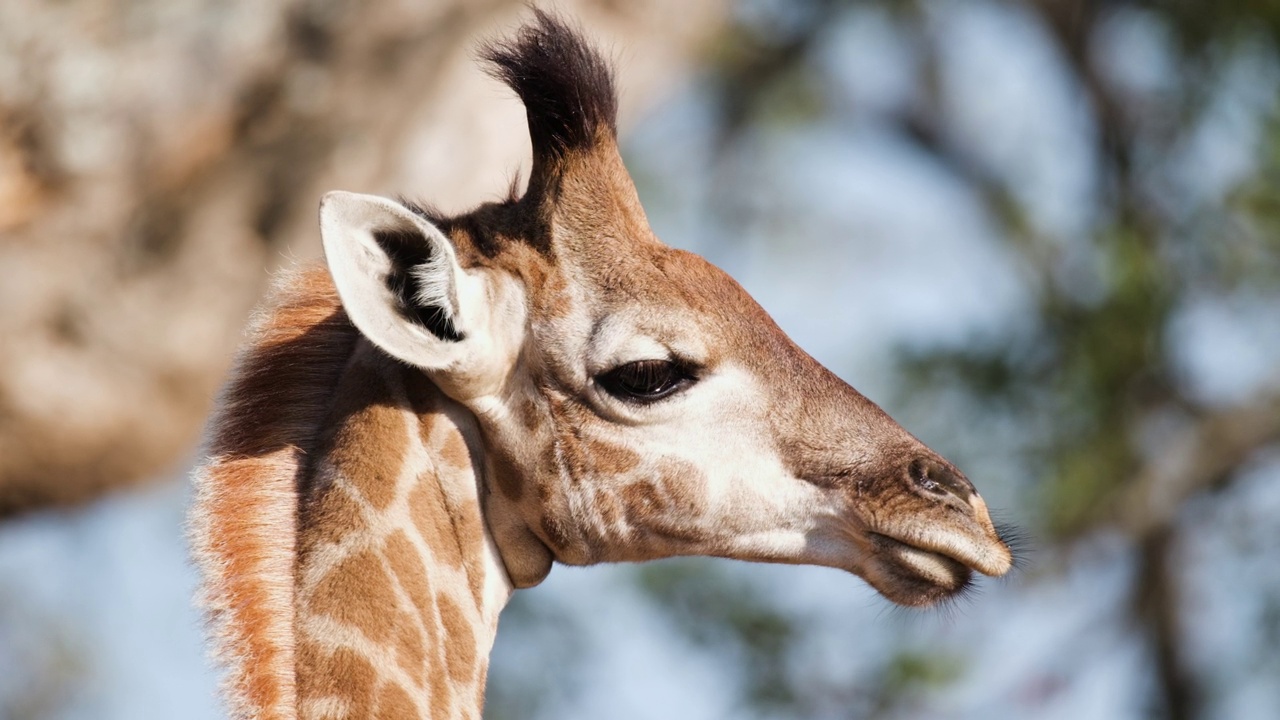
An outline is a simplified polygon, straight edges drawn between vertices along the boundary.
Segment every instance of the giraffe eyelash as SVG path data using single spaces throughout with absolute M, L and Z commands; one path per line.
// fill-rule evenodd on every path
M 692 385 L 697 379 L 694 369 L 686 363 L 665 359 L 651 359 L 629 362 L 596 376 L 595 380 L 608 394 L 623 401 L 642 404 L 656 402 L 666 398 Z

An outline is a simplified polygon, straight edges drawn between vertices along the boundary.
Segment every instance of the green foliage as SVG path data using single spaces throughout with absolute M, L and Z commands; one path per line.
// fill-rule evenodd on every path
M 1139 4 L 1157 13 L 1170 24 L 1182 45 L 1184 53 L 1194 54 L 1225 42 L 1231 42 L 1252 35 L 1258 34 L 1280 39 L 1280 3 L 1273 0 L 1217 0 L 1211 3 L 1200 0 L 1148 0 Z
M 1212 262 L 1224 284 L 1267 290 L 1280 284 L 1280 99 L 1276 100 L 1267 121 L 1256 174 L 1244 182 L 1227 198 L 1225 212 L 1232 222 L 1227 224 L 1220 243 L 1212 244 Z
M 924 690 L 934 689 L 951 684 L 961 677 L 964 665 L 962 659 L 950 654 L 918 650 L 904 649 L 895 654 L 884 667 L 879 681 L 880 693 L 889 698 L 914 695 Z

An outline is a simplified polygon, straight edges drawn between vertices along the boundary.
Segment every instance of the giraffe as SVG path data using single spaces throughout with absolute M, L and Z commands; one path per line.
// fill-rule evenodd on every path
M 538 10 L 508 42 L 487 46 L 483 58 L 525 105 L 534 161 L 525 192 L 450 218 L 410 202 L 344 192 L 328 193 L 321 203 L 320 226 L 327 267 L 305 267 L 283 277 L 255 320 L 210 426 L 206 457 L 195 473 L 190 535 L 216 657 L 225 665 L 227 706 L 233 717 L 272 720 L 343 718 L 479 718 L 498 616 L 514 590 L 538 585 L 556 563 L 580 565 L 694 555 L 834 567 L 859 575 L 888 599 L 907 606 L 929 606 L 964 591 L 975 572 L 1000 577 L 1014 561 L 975 488 L 961 472 L 795 345 L 730 276 L 694 254 L 666 247 L 653 235 L 617 149 L 613 76 L 601 56 L 566 22 Z

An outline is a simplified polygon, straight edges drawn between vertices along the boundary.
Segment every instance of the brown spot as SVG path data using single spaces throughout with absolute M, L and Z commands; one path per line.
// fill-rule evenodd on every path
M 666 502 L 652 483 L 645 481 L 641 481 L 625 486 L 622 491 L 622 496 L 628 517 L 633 521 L 646 519 L 666 508 Z
M 429 670 L 430 705 L 433 720 L 447 720 L 450 716 L 450 707 L 452 700 L 452 690 L 440 661 L 436 660 Z
M 376 555 L 366 551 L 346 558 L 319 582 L 306 604 L 311 610 L 357 628 L 373 641 L 381 643 L 402 630 L 397 625 L 398 618 L 387 610 L 396 607 L 397 602 L 390 579 Z
M 470 623 L 464 615 L 460 607 L 448 596 L 441 594 L 436 597 L 444 634 L 445 656 L 449 677 L 456 682 L 464 682 L 472 679 L 476 671 L 476 645 L 475 636 Z
M 570 402 L 552 401 L 550 405 L 557 438 L 557 444 L 560 454 L 560 461 L 572 482 L 578 483 L 588 475 L 589 459 L 582 447 L 581 429 L 589 417 L 581 408 Z
M 331 682 L 332 677 L 321 673 L 325 668 L 328 658 L 320 646 L 313 642 L 302 641 L 296 647 L 296 661 L 299 696 L 303 698 L 316 698 L 329 694 L 327 683 Z
M 611 493 L 601 489 L 596 489 L 594 496 L 595 506 L 605 524 L 611 527 L 617 526 L 621 520 L 623 516 L 619 503 L 615 496 Z
M 455 532 L 445 504 L 439 482 L 434 473 L 423 473 L 409 498 L 409 508 L 424 542 L 431 549 L 435 561 L 454 567 L 462 567 L 463 561 Z
M 386 383 L 376 372 L 354 373 L 347 374 L 354 381 L 339 386 L 334 407 L 335 430 L 320 452 L 376 509 L 385 509 L 395 496 L 396 481 L 403 467 L 408 439 L 403 411 L 394 406 L 395 400 Z
M 434 459 L 438 455 L 435 451 L 435 443 L 433 436 L 441 415 L 435 412 L 430 412 L 418 415 L 418 437 L 423 447 L 429 455 Z
M 447 433 L 440 455 L 450 465 L 457 468 L 466 468 L 471 466 L 471 459 L 469 451 L 460 432 L 452 427 Z
M 540 427 L 545 421 L 545 417 L 538 405 L 533 399 L 527 399 L 518 405 L 518 414 L 523 427 L 527 430 L 534 430 Z
M 441 632 L 433 598 L 429 599 L 430 606 L 427 610 L 426 629 L 427 657 L 426 670 L 427 686 L 433 717 L 437 717 L 446 712 L 451 702 L 452 690 L 448 683 L 442 657 L 444 649 L 441 642 Z
M 427 575 L 418 551 L 402 530 L 398 530 L 386 540 L 383 552 L 392 571 L 420 614 L 424 625 L 431 626 L 436 622 L 431 607 L 432 596 Z
M 586 453 L 597 476 L 616 476 L 628 473 L 635 469 L 640 463 L 640 455 L 625 446 L 597 440 L 587 441 L 586 448 Z
M 560 550 L 566 549 L 570 542 L 568 533 L 559 519 L 545 513 L 542 518 L 540 526 L 547 544 L 551 547 Z
M 692 463 L 682 460 L 668 460 L 662 464 L 659 473 L 659 484 L 665 491 L 675 509 L 690 516 L 701 514 L 705 507 L 706 480 L 704 474 Z
M 299 546 L 300 564 L 305 564 L 305 559 L 318 548 L 326 544 L 336 544 L 354 534 L 365 532 L 368 528 L 361 506 L 341 487 L 330 486 L 320 495 L 305 503 L 300 513 Z
M 559 476 L 560 472 L 555 443 L 547 443 L 540 452 L 533 477 L 554 477 Z
M 639 482 L 626 486 L 622 491 L 623 506 L 629 524 L 638 529 L 657 536 L 683 543 L 696 543 L 705 540 L 705 533 L 697 529 L 694 521 L 699 515 L 687 506 L 681 507 L 680 499 L 671 493 L 664 494 L 654 485 L 648 482 Z
M 482 604 L 483 586 L 485 568 L 482 561 L 484 541 L 484 533 L 483 520 L 478 503 L 468 502 L 466 506 L 457 510 L 452 517 L 457 543 L 462 553 L 469 588 L 477 607 Z
M 565 274 L 554 267 L 550 267 L 543 270 L 541 281 L 531 286 L 526 283 L 526 287 L 535 287 L 541 290 L 533 299 L 536 305 L 538 313 L 545 320 L 552 320 L 570 317 L 574 308 L 568 289 L 569 284 Z
M 708 541 L 708 534 L 695 527 L 687 520 L 665 520 L 651 524 L 648 529 L 656 535 L 687 545 L 695 545 Z
M 482 597 L 484 570 L 482 559 L 484 536 L 483 520 L 477 503 L 469 502 L 454 513 L 450 513 L 437 477 L 433 474 L 423 474 L 409 497 L 410 511 L 424 543 L 430 548 L 434 561 L 456 568 L 464 568 L 471 591 L 478 606 Z
M 426 542 L 436 557 L 454 565 L 465 564 L 468 582 L 478 605 L 481 600 L 483 581 L 483 567 L 481 561 L 483 541 L 483 522 L 478 505 L 451 509 L 447 505 L 443 492 L 439 491 L 439 514 L 426 507 L 434 502 L 429 496 L 416 494 L 429 484 L 438 489 L 442 479 L 441 472 L 466 472 L 463 482 L 473 483 L 471 453 L 460 430 L 448 416 L 440 412 L 438 400 L 428 403 L 421 399 L 413 400 L 414 393 L 421 395 L 429 391 L 437 396 L 440 392 L 423 377 L 409 393 L 415 409 L 425 413 L 420 418 L 420 439 L 429 452 L 433 446 L 432 436 L 438 429 L 444 434 L 444 441 L 438 454 L 440 472 L 420 475 L 419 486 L 411 500 L 411 510 Z M 453 547 L 446 547 L 451 542 Z
M 387 608 L 385 612 L 395 617 L 394 624 L 397 629 L 393 637 L 397 653 L 397 659 L 400 665 L 415 683 L 420 686 L 423 681 L 426 668 L 426 658 L 422 636 L 411 619 L 406 613 Z
M 377 720 L 411 720 L 418 717 L 418 709 L 411 696 L 404 688 L 393 682 L 387 682 L 380 687 L 377 694 L 376 713 L 373 717 Z M 352 717 L 363 717 L 357 714 Z
M 369 716 L 373 708 L 373 694 L 377 678 L 375 670 L 371 663 L 348 648 L 340 647 L 331 654 L 327 654 L 315 644 L 306 643 L 299 647 L 298 681 L 299 694 L 303 698 L 320 699 L 332 697 L 349 702 L 348 717 L 358 718 Z
M 518 502 L 523 494 L 523 485 L 520 471 L 511 461 L 504 452 L 496 448 L 491 448 L 488 456 L 490 461 L 489 468 L 491 476 L 495 478 L 497 485 L 504 496 L 514 502 Z

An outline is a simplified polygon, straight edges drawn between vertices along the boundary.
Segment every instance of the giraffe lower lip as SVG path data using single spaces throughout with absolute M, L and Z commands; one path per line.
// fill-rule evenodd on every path
M 974 569 L 968 564 L 949 555 L 916 546 L 886 535 L 872 532 L 870 536 L 881 557 L 892 569 L 892 573 L 899 582 L 924 583 L 932 588 L 931 596 L 939 591 L 945 593 L 958 592 L 968 585 Z

